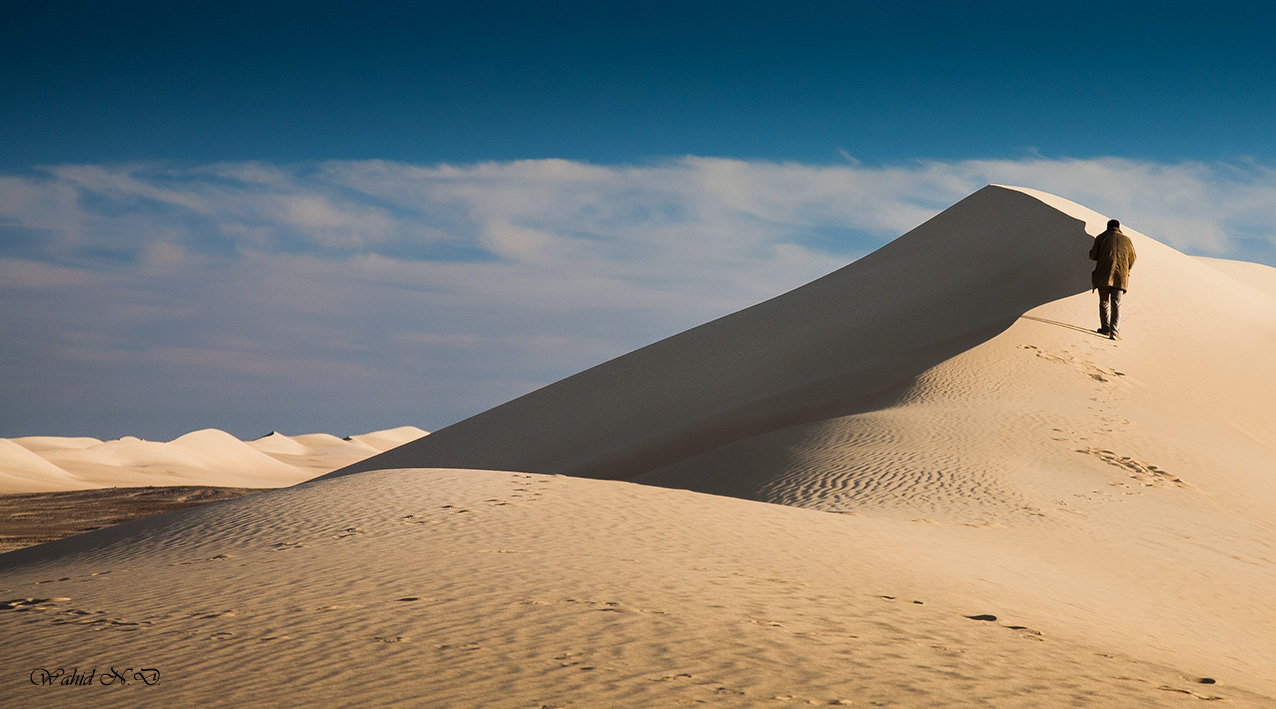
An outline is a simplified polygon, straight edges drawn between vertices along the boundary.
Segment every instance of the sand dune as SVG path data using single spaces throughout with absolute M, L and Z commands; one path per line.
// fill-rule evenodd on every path
M 24 491 L 36 489 L 43 489 L 51 485 L 56 489 L 73 489 L 70 487 L 56 487 L 63 485 L 70 486 L 74 484 L 73 476 L 34 452 L 11 440 L 0 439 L 0 460 L 4 461 L 0 468 L 0 490 Z
M 486 468 L 632 480 L 828 510 L 940 514 L 962 520 L 1024 516 L 1026 508 L 1052 505 L 1058 492 L 1130 468 L 1132 474 L 1159 481 L 1157 470 L 1249 499 L 1249 483 L 1268 489 L 1276 439 L 1276 377 L 1270 376 L 1270 353 L 1276 350 L 1276 300 L 1265 294 L 1276 281 L 1273 268 L 1193 259 L 1128 228 L 1140 254 L 1125 310 L 1125 341 L 1115 344 L 1089 331 L 1097 325 L 1095 298 L 1089 291 L 1087 249 L 1107 218 L 1061 198 L 1027 189 L 989 186 L 869 256 L 795 291 L 626 355 L 332 475 L 386 467 Z
M 365 434 L 351 436 L 348 440 L 366 445 L 377 452 L 383 452 L 415 440 L 427 433 L 413 426 L 404 426 Z
M 693 703 L 729 707 L 824 705 L 931 707 L 1182 707 L 1221 696 L 1229 707 L 1268 707 L 1273 696 L 1270 609 L 1271 568 L 1209 548 L 1220 537 L 1198 537 L 1167 554 L 1167 541 L 1145 533 L 1099 546 L 1072 517 L 1032 529 L 983 528 L 842 515 L 621 482 L 496 472 L 416 469 L 343 476 L 152 518 L 0 556 L 0 600 L 18 601 L 0 612 L 2 707 L 32 706 L 71 690 L 84 706 L 658 707 Z M 34 668 L 112 667 L 157 668 L 161 682 L 154 686 L 72 688 L 33 686 L 25 675 Z M 1231 582 L 1202 597 L 1202 576 L 1222 572 Z M 1041 555 L 1043 548 L 1089 544 L 1064 555 Z
M 244 487 L 277 487 L 293 484 L 336 469 L 426 434 L 423 430 L 408 426 L 363 435 L 345 440 L 326 434 L 307 434 L 291 437 L 276 433 L 245 443 L 220 430 L 207 429 L 186 434 L 170 442 L 147 441 L 132 437 L 104 442 L 94 438 L 30 437 L 0 440 L 0 494 L 122 487 L 181 485 Z
M 248 442 L 249 447 L 273 456 L 288 455 L 306 455 L 310 449 L 303 443 L 281 433 L 272 431 L 270 434 Z
M 1198 261 L 1205 263 L 1273 298 L 1276 298 L 1276 269 L 1260 264 L 1241 261 L 1202 257 L 1196 257 Z
M 1120 343 L 1099 337 L 1085 254 L 1107 217 L 1057 197 L 1021 188 L 988 187 L 861 261 L 795 291 L 634 352 L 416 441 L 301 485 L 156 517 L 0 556 L 0 635 L 0 667 L 107 669 L 113 661 L 160 670 L 161 684 L 93 688 L 95 705 L 585 707 L 850 705 L 920 707 L 1184 707 L 1206 699 L 1244 708 L 1276 706 L 1276 474 L 1276 378 L 1268 372 L 1276 341 L 1276 270 L 1190 257 L 1129 229 L 1139 252 Z M 3 676 L 0 706 L 28 706 L 62 688 L 32 686 L 24 671 Z M 287 457 L 290 442 L 276 438 L 257 451 Z
M 335 474 L 385 467 L 462 467 L 570 474 L 590 477 L 631 478 L 766 432 L 879 407 L 920 373 L 1002 332 L 1032 308 L 1089 290 L 1085 255 L 1091 242 L 1085 223 L 1021 191 L 989 186 L 881 249 L 836 272 L 789 293 L 657 343 L 554 384 Z

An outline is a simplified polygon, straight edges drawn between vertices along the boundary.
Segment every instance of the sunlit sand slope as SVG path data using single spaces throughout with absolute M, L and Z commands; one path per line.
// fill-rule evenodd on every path
M 1271 562 L 1249 547 L 1221 548 L 1225 540 L 1212 531 L 1167 539 L 1117 526 L 1101 535 L 1068 517 L 1030 529 L 974 527 L 841 515 L 621 482 L 482 471 L 404 470 L 345 476 L 188 510 L 0 556 L 0 636 L 0 707 L 52 706 L 73 695 L 77 706 L 232 706 L 649 707 L 696 703 L 727 707 L 851 704 L 911 707 L 1186 706 L 1221 696 L 1229 706 L 1272 706 L 1274 660 Z M 48 687 L 29 683 L 30 669 L 159 669 L 159 685 Z M 1094 500 L 1083 519 L 1098 520 L 1105 505 Z

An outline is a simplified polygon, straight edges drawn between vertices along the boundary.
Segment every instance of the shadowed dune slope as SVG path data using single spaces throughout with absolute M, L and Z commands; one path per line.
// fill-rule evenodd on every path
M 890 244 L 836 272 L 786 294 L 625 355 L 439 431 L 430 436 L 332 473 L 337 475 L 388 467 L 462 467 L 560 473 L 589 477 L 630 478 L 737 441 L 791 426 L 868 410 L 923 371 L 997 334 L 1033 307 L 1089 289 L 1084 258 L 1091 242 L 1083 221 L 1017 189 L 988 186 Z

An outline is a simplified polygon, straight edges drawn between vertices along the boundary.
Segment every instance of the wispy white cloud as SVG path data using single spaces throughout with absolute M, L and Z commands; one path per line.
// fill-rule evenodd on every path
M 425 166 L 379 161 L 284 165 L 237 163 L 178 168 L 159 164 L 57 166 L 37 176 L 0 176 L 0 329 L 6 341 L 0 364 L 8 388 L 0 413 L 0 433 L 174 434 L 204 425 L 223 426 L 244 435 L 259 429 L 358 431 L 405 423 L 436 427 L 633 348 L 805 283 L 880 246 L 987 183 L 1017 184 L 1052 192 L 1098 210 L 1187 252 L 1276 261 L 1276 171 L 1257 164 L 1161 164 L 1120 159 L 924 162 L 892 166 L 787 164 L 692 157 L 645 165 L 603 166 L 556 160 Z

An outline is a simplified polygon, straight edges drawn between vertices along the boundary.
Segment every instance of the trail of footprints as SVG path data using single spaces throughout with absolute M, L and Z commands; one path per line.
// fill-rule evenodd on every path
M 1019 347 L 1045 360 L 1069 366 L 1096 381 L 1106 383 L 1125 376 L 1125 373 L 1114 369 L 1104 369 L 1085 359 L 1079 359 L 1069 352 L 1055 353 L 1043 350 L 1034 345 L 1026 344 Z
M 1130 477 L 1146 486 L 1158 486 L 1166 483 L 1185 488 L 1190 487 L 1178 477 L 1153 465 L 1144 464 L 1127 456 L 1121 456 L 1109 450 L 1091 447 L 1076 450 L 1077 452 L 1094 456 L 1107 463 L 1126 471 Z
M 109 630 L 134 631 L 153 624 L 153 620 L 134 621 L 116 617 L 108 617 L 108 612 L 101 610 L 89 610 L 81 608 L 68 608 L 64 605 L 73 600 L 66 596 L 55 596 L 42 598 L 36 597 L 17 598 L 0 602 L 0 612 L 6 611 L 53 615 L 49 620 L 56 625 L 72 624 L 89 626 L 93 630 Z
M 525 474 L 516 474 L 512 482 L 515 488 L 507 498 L 488 498 L 479 505 L 469 507 L 447 503 L 438 507 L 449 515 L 467 515 L 476 513 L 481 506 L 496 507 L 519 506 L 536 502 L 543 498 L 544 491 L 549 489 L 544 477 Z M 422 514 L 408 514 L 401 518 L 402 523 L 422 525 L 437 524 L 445 520 L 439 517 Z M 556 475 L 551 477 L 558 478 L 563 476 Z
M 31 596 L 0 601 L 0 614 L 9 613 L 29 613 L 45 617 L 55 625 L 71 624 L 88 626 L 92 630 L 134 631 L 153 625 L 153 621 L 147 620 L 134 621 L 118 617 L 111 617 L 108 611 L 87 609 L 67 606 L 73 599 L 69 596 L 50 596 L 45 597 Z M 80 583 L 96 581 L 116 571 L 107 570 L 76 577 L 65 577 L 37 581 L 31 584 L 37 586 L 54 583 Z
M 72 599 L 66 596 L 14 598 L 0 602 L 0 614 L 13 612 L 52 614 L 51 621 L 56 624 L 82 624 L 93 630 L 137 630 L 156 625 L 152 620 L 134 621 L 109 617 L 107 611 L 65 607 Z M 572 605 L 591 612 L 668 615 L 664 610 L 629 607 L 618 601 L 567 598 L 560 600 L 523 599 L 513 602 L 525 606 Z M 1187 686 L 1178 686 L 1135 677 L 1122 677 L 1162 691 L 1179 693 L 1203 700 L 1221 700 L 1225 697 L 1191 688 L 1217 685 L 1217 681 L 1209 677 L 1180 675 L 1179 679 Z M 720 685 L 714 681 L 704 681 L 687 672 L 666 673 L 646 678 L 654 682 L 683 682 L 718 696 L 742 696 L 747 693 L 743 689 Z M 992 613 L 976 613 L 962 616 L 973 622 L 997 624 L 1027 641 L 1046 642 L 1044 633 L 1027 626 L 1007 623 Z M 564 650 L 552 658 L 560 668 L 586 672 L 611 669 L 591 659 L 589 655 Z M 226 641 L 247 639 L 231 631 L 174 627 L 166 630 L 187 636 L 202 637 L 210 641 Z M 831 706 L 854 704 L 850 699 L 807 698 L 791 694 L 778 694 L 764 699 L 782 703 L 801 703 Z M 192 612 L 168 619 L 187 622 L 237 617 L 240 613 L 233 609 Z M 458 599 L 408 595 L 380 601 L 373 604 L 446 604 Z M 435 650 L 449 655 L 474 653 L 485 649 L 480 642 L 437 644 Z M 384 633 L 368 637 L 369 643 L 394 644 L 411 642 L 412 638 L 404 633 Z M 315 611 L 364 611 L 368 606 L 364 603 L 347 603 L 311 609 Z M 916 606 L 926 605 L 920 600 L 883 594 L 875 597 L 883 601 Z M 78 579 L 67 577 L 37 582 L 33 585 L 59 582 L 88 581 L 113 572 L 103 571 Z M 748 618 L 741 621 L 768 628 L 787 630 L 783 622 Z M 956 656 L 966 652 L 960 648 L 936 646 L 935 651 Z M 1137 665 L 1141 663 L 1129 658 L 1099 653 L 1110 660 Z M 254 638 L 259 641 L 288 640 L 288 635 L 270 635 Z M 795 583 L 777 578 L 760 579 L 777 583 Z M 860 639 L 858 635 L 838 634 L 848 640 Z M 229 557 L 221 554 L 209 560 Z M 799 635 L 813 634 L 792 631 Z
M 1017 632 L 1026 639 L 1041 641 L 1045 639 L 1041 632 L 1025 626 L 1004 624 L 1003 627 Z M 995 623 L 999 620 L 997 616 L 992 614 L 974 614 L 963 616 L 971 620 L 983 622 L 991 622 Z M 887 595 L 880 595 L 877 597 L 884 600 L 917 605 L 924 605 L 923 601 L 912 599 L 908 599 Z
M 704 693 L 704 697 L 747 696 L 748 692 L 743 688 L 724 685 L 718 680 L 702 677 L 693 672 L 675 672 L 668 671 L 645 677 L 647 681 L 660 683 L 681 684 Z M 1213 678 L 1180 675 L 1183 686 L 1175 686 L 1161 682 L 1130 675 L 1123 670 L 1118 678 L 1140 683 L 1157 690 L 1180 693 L 1204 700 L 1217 700 L 1225 698 L 1214 694 L 1205 694 L 1190 687 L 1217 684 Z M 614 669 L 587 653 L 564 651 L 552 657 L 559 668 L 585 672 L 604 671 Z M 756 696 L 757 703 L 770 703 L 839 706 L 856 705 L 856 700 L 844 698 L 811 697 L 785 693 L 771 695 Z M 1027 626 L 1008 623 L 993 614 L 977 613 L 962 616 L 970 621 L 998 625 L 1021 639 L 1031 642 L 1046 642 L 1046 636 L 1040 631 Z M 566 600 L 565 603 L 581 603 L 602 611 L 617 609 L 621 604 L 612 602 Z M 924 601 L 890 595 L 878 595 L 880 600 L 912 606 L 924 606 Z M 788 630 L 782 621 L 746 619 L 741 622 L 779 630 Z M 966 649 L 936 644 L 933 649 L 938 653 L 955 657 L 966 654 Z M 1099 654 L 1099 656 L 1134 665 L 1142 665 L 1137 660 L 1116 656 Z M 440 649 L 471 651 L 481 649 L 476 645 L 461 646 L 441 646 Z M 704 699 L 685 698 L 679 703 L 703 703 Z M 553 602 L 539 601 L 522 601 L 526 604 L 545 605 Z M 858 640 L 858 635 L 843 635 L 846 640 Z M 547 703 L 540 707 L 554 707 L 563 705 Z
M 67 606 L 73 599 L 69 596 L 43 596 L 31 595 L 0 601 L 0 614 L 12 612 L 44 615 L 55 625 L 82 625 L 94 630 L 133 631 L 155 626 L 155 620 L 131 620 L 114 616 L 108 611 Z M 514 489 L 507 498 L 488 498 L 483 504 L 491 508 L 512 506 L 539 501 L 548 487 L 543 477 L 519 474 L 513 482 Z M 160 620 L 207 620 L 237 616 L 233 609 L 199 612 Z M 53 583 L 74 583 L 92 581 L 120 570 L 92 572 L 84 577 L 64 577 L 33 582 L 36 586 Z M 264 549 L 270 553 L 309 548 L 312 544 L 299 541 L 282 541 L 271 544 Z M 353 539 L 364 535 L 367 531 L 359 526 L 350 526 L 327 534 L 333 540 Z M 173 628 L 172 632 L 190 636 L 205 635 L 211 639 L 228 640 L 237 636 L 230 632 L 216 632 L 206 635 L 207 631 Z M 171 562 L 168 566 L 181 566 L 230 560 L 233 555 L 223 553 L 204 558 Z M 428 524 L 442 521 L 436 516 L 410 514 L 400 518 L 401 522 L 411 524 Z M 440 506 L 440 510 L 453 514 L 468 514 L 476 511 L 466 507 L 448 504 Z M 364 603 L 333 605 L 313 610 L 320 611 L 366 608 Z M 375 642 L 389 643 L 404 642 L 408 639 L 400 634 L 374 637 Z M 402 597 L 395 602 L 442 601 L 450 600 L 419 597 Z M 619 612 L 618 604 L 605 604 L 596 610 Z M 260 639 L 286 639 L 288 636 L 271 636 Z M 491 550 L 497 553 L 508 553 L 507 550 Z M 569 598 L 568 603 L 581 602 Z
M 1073 449 L 1078 453 L 1093 456 L 1121 470 L 1143 487 L 1156 487 L 1171 485 L 1183 488 L 1191 487 L 1179 477 L 1155 465 L 1145 463 L 1105 448 L 1092 445 Z M 1101 368 L 1084 358 L 1080 358 L 1065 350 L 1062 354 L 1049 352 L 1030 344 L 1018 346 L 1040 358 L 1068 366 L 1103 384 L 1108 384 L 1127 376 L 1123 371 Z M 1130 423 L 1129 419 L 1109 414 L 1111 390 L 1103 386 L 1101 395 L 1090 398 L 1097 405 L 1090 408 L 1098 414 L 1103 425 L 1095 433 L 1111 436 L 1119 436 Z M 1078 444 L 1091 439 L 1074 432 L 1056 428 L 1053 432 L 1065 435 L 1052 437 L 1056 441 Z M 1101 491 L 1094 493 L 1107 501 L 1115 501 L 1108 493 Z M 1085 495 L 1076 495 L 1082 499 L 1093 500 Z M 1126 491 L 1124 495 L 1138 494 Z M 1113 483 L 1118 487 L 1128 487 Z
M 1136 677 L 1131 677 L 1122 675 L 1121 678 L 1153 686 L 1158 690 L 1185 694 L 1198 699 L 1210 701 L 1223 700 L 1226 698 L 1215 694 L 1204 694 L 1194 689 L 1174 686 Z M 1002 623 L 1002 627 L 1017 632 L 1024 640 L 1046 641 L 1043 633 L 1030 627 Z M 1212 686 L 1218 683 L 1216 679 L 1210 677 L 1179 675 L 1178 679 L 1189 685 Z M 997 615 L 986 613 L 964 615 L 967 619 L 978 622 L 998 623 L 999 619 Z M 1098 656 L 1135 665 L 1142 664 L 1138 661 L 1127 657 L 1097 653 Z M 885 595 L 880 595 L 883 600 L 922 605 L 924 602 Z M 943 648 L 951 653 L 960 654 L 963 650 Z
M 81 624 L 96 630 L 132 631 L 155 626 L 152 620 L 135 621 L 110 617 L 108 611 L 66 607 L 72 599 L 66 596 L 32 597 L 0 601 L 0 613 L 15 612 L 51 614 L 50 621 L 56 624 Z M 567 598 L 560 600 L 518 600 L 519 605 L 575 605 L 593 612 L 622 614 L 631 613 L 667 615 L 663 610 L 628 607 L 619 602 Z M 1157 479 L 1183 484 L 1155 466 L 1146 466 L 1103 449 L 1081 451 L 1129 471 L 1132 477 Z M 535 501 L 545 488 L 535 488 L 533 476 L 520 476 L 509 499 L 489 498 L 482 503 L 491 509 Z M 661 674 L 647 678 L 655 682 L 685 682 L 717 695 L 745 695 L 744 690 L 703 681 L 686 672 Z M 970 621 L 997 624 L 1027 641 L 1046 642 L 1045 634 L 1030 627 L 1002 622 L 995 614 L 978 613 L 963 616 Z M 561 668 L 587 672 L 604 669 L 586 655 L 564 650 L 553 658 Z M 170 628 L 170 632 L 217 641 L 245 639 L 231 631 L 189 628 Z M 794 702 L 825 705 L 851 705 L 850 699 L 807 698 L 788 694 L 781 694 L 765 698 L 785 704 Z M 1204 700 L 1215 700 L 1224 698 L 1187 688 L 1129 678 L 1168 692 L 1180 693 Z M 192 613 L 172 620 L 196 621 L 232 618 L 239 614 L 234 610 L 217 610 Z M 439 652 L 464 654 L 483 651 L 482 643 L 443 643 L 435 646 Z M 421 596 L 402 596 L 382 602 L 395 604 L 444 603 L 456 600 Z M 412 638 L 404 633 L 384 633 L 368 637 L 369 643 L 394 644 L 411 642 Z M 326 606 L 313 611 L 366 611 L 365 602 Z M 747 618 L 740 621 L 767 628 L 786 629 L 783 621 Z M 365 531 L 357 525 L 329 535 L 333 540 L 361 536 Z M 451 504 L 438 507 L 447 515 L 472 514 L 479 510 Z M 925 605 L 923 601 L 890 595 L 878 595 L 881 600 L 915 606 Z M 36 584 L 89 580 L 113 572 L 105 570 L 80 579 L 68 577 L 43 581 Z M 1200 687 L 1217 684 L 1213 678 L 1184 676 L 1183 681 Z M 439 520 L 411 514 L 401 518 L 401 523 L 426 524 Z M 272 551 L 307 547 L 298 542 L 280 542 L 269 547 Z M 230 559 L 230 555 L 221 554 L 184 564 Z M 288 635 L 274 635 L 255 638 L 259 640 L 288 640 Z M 937 651 L 961 654 L 963 649 L 936 647 Z M 1108 656 L 1115 660 L 1137 664 L 1133 659 Z M 765 578 L 771 582 L 797 583 L 774 578 Z M 857 635 L 843 634 L 847 640 L 859 639 Z

